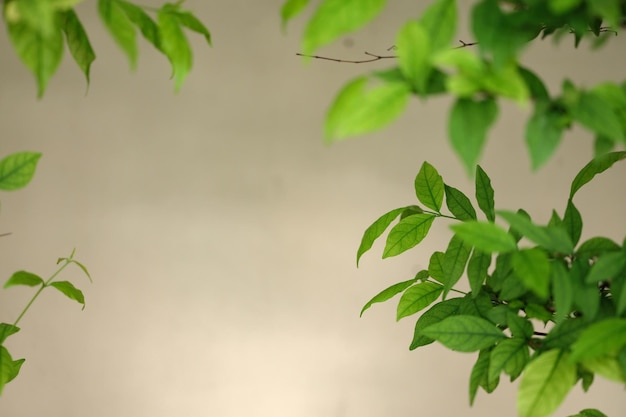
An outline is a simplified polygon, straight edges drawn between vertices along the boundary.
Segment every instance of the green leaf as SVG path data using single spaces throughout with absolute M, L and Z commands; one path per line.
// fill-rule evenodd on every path
M 548 103 L 542 102 L 536 104 L 534 113 L 528 121 L 525 136 L 533 170 L 537 169 L 546 163 L 553 155 L 561 141 L 564 127 L 563 119 L 563 115 L 550 107 Z
M 620 250 L 620 246 L 610 239 L 603 237 L 594 237 L 589 239 L 581 244 L 576 252 L 576 257 L 580 258 L 589 259 L 596 257 L 604 253 L 618 251 Z
M 136 69 L 138 53 L 135 28 L 118 0 L 98 0 L 98 10 L 101 18 L 104 24 L 115 41 L 126 55 L 129 61 L 131 69 Z
M 90 68 L 92 63 L 96 58 L 95 53 L 92 48 L 86 32 L 82 24 L 73 9 L 69 9 L 63 13 L 64 19 L 63 30 L 65 34 L 70 53 L 86 78 L 87 84 L 90 82 Z
M 136 26 L 138 27 L 141 32 L 143 37 L 154 46 L 157 50 L 161 50 L 159 28 L 151 17 L 139 7 L 126 1 L 116 0 L 119 7 L 125 13 L 127 18 Z M 133 40 L 135 32 L 133 29 Z
M 55 288 L 67 297 L 71 299 L 76 301 L 82 305 L 84 310 L 85 305 L 84 296 L 82 292 L 74 286 L 71 282 L 67 281 L 58 281 L 50 283 L 50 286 Z
M 457 235 L 453 235 L 445 252 L 443 261 L 444 285 L 444 298 L 462 276 L 472 250 L 472 246 L 470 245 Z
M 6 384 L 15 378 L 18 374 L 24 359 L 17 360 L 13 360 L 7 349 L 3 346 L 0 345 L 0 396 L 2 393 L 3 389 Z
M 375 303 L 378 303 L 386 301 L 397 295 L 416 282 L 417 282 L 417 278 L 397 283 L 387 288 L 379 293 L 366 303 L 360 312 L 360 316 Z
M 430 62 L 430 41 L 429 36 L 425 28 L 418 21 L 409 21 L 403 27 L 398 34 L 396 40 L 396 44 L 398 51 L 398 58 L 399 66 L 404 76 L 411 84 L 414 89 L 418 92 L 424 94 L 426 90 L 426 85 L 429 75 L 431 67 Z
M 576 367 L 568 362 L 568 353 L 558 350 L 550 350 L 533 359 L 526 367 L 518 390 L 517 403 L 519 417 L 546 417 L 552 414 L 562 402 L 576 382 Z
M 434 167 L 427 162 L 424 162 L 414 182 L 415 189 L 418 200 L 424 204 L 427 207 L 440 213 L 444 195 L 444 183 L 442 178 Z
M 610 26 L 614 28 L 619 27 L 622 22 L 622 11 L 620 7 L 621 3 L 619 0 L 595 0 L 587 3 L 590 9 L 590 12 L 598 16 Z
M 318 48 L 332 42 L 343 35 L 358 29 L 372 20 L 380 13 L 386 4 L 386 0 L 323 0 L 316 10 L 306 26 L 302 43 L 302 47 L 304 54 L 311 55 Z
M 16 333 L 20 330 L 20 328 L 11 324 L 5 323 L 0 323 L 0 345 L 2 345 L 7 338 L 12 335 Z
M 469 244 L 481 251 L 488 253 L 513 251 L 517 249 L 517 245 L 512 236 L 503 229 L 493 223 L 488 222 L 468 221 L 463 223 L 452 225 L 451 229 Z
M 414 336 L 410 346 L 410 350 L 414 350 L 418 347 L 427 345 L 435 341 L 435 339 L 422 335 L 422 330 L 427 327 L 457 313 L 462 298 L 453 298 L 451 299 L 445 300 L 434 305 L 420 316 L 415 325 Z
M 437 251 L 431 254 L 429 261 L 428 272 L 431 277 L 441 283 L 445 283 L 444 276 L 443 268 L 444 258 L 445 254 L 443 252 Z
M 623 372 L 618 360 L 613 357 L 608 357 L 604 357 L 583 361 L 582 366 L 593 373 L 612 381 L 624 383 L 625 381 Z
M 452 350 L 464 352 L 472 352 L 487 348 L 506 338 L 506 336 L 497 327 L 487 320 L 475 316 L 461 315 L 455 315 L 447 318 L 424 329 L 422 334 L 437 340 L 445 346 Z
M 32 287 L 44 284 L 44 280 L 37 275 L 26 271 L 18 271 L 13 274 L 5 284 L 3 288 L 8 288 L 12 286 L 21 285 L 28 286 Z
M 533 242 L 541 246 L 547 250 L 568 254 L 573 252 L 573 245 L 565 230 L 556 226 L 543 227 L 535 225 L 532 221 L 522 214 L 514 212 L 501 210 L 496 213 L 509 223 L 512 228 Z
M 37 164 L 42 154 L 34 152 L 17 152 L 9 155 L 0 160 L 0 190 L 10 191 L 25 187 L 31 180 L 34 175 Z
M 181 22 L 179 18 L 177 6 L 166 4 L 158 11 L 157 18 L 158 25 L 160 32 L 160 45 L 163 52 L 168 58 L 170 62 L 175 85 L 175 90 L 179 91 L 192 66 L 192 51 L 188 41 L 181 27 Z
M 491 180 L 483 169 L 478 164 L 476 167 L 476 175 L 475 182 L 476 192 L 475 196 L 480 209 L 481 209 L 486 216 L 487 220 L 491 222 L 495 222 L 495 214 L 494 191 L 491 185 Z
M 359 77 L 347 84 L 339 93 L 331 105 L 325 120 L 325 135 L 327 142 L 332 142 L 337 140 L 372 132 L 384 127 L 398 117 L 405 109 L 410 93 L 408 84 L 392 82 L 382 84 L 370 89 L 365 89 L 369 79 L 365 77 Z
M 422 282 L 408 288 L 403 294 L 397 306 L 397 315 L 396 319 L 399 320 L 402 318 L 416 313 L 427 307 L 435 301 L 443 291 L 443 287 L 438 284 L 430 282 Z
M 620 318 L 609 318 L 592 324 L 582 331 L 577 341 L 572 345 L 571 362 L 578 362 L 598 358 L 607 355 L 613 355 L 620 349 L 626 345 L 626 319 Z
M 412 248 L 421 242 L 426 236 L 436 216 L 429 214 L 415 214 L 402 219 L 399 223 L 392 228 L 387 237 L 386 244 L 383 253 L 383 259 L 400 254 Z
M 555 312 L 555 321 L 557 324 L 563 321 L 570 313 L 574 300 L 573 287 L 566 269 L 560 262 L 553 262 L 551 270 L 551 276 L 552 292 L 554 300 Z
M 208 45 L 212 47 L 212 42 L 211 35 L 207 27 L 197 18 L 191 12 L 172 6 L 169 11 L 174 14 L 181 25 L 190 30 L 203 36 Z
M 512 265 L 515 273 L 523 283 L 525 287 L 533 292 L 542 299 L 546 300 L 549 294 L 550 277 L 551 269 L 550 262 L 545 252 L 538 248 L 531 248 L 514 252 L 512 258 Z
M 593 132 L 606 137 L 616 142 L 624 141 L 624 133 L 618 116 L 613 110 L 611 105 L 598 93 L 593 90 L 588 92 L 581 92 L 575 104 L 569 108 L 572 118 Z
M 476 297 L 480 291 L 483 284 L 488 275 L 488 269 L 491 263 L 491 255 L 478 250 L 474 250 L 468 264 L 467 273 L 468 278 L 473 297 Z
M 361 256 L 371 248 L 373 244 L 382 234 L 387 228 L 407 207 L 402 207 L 390 211 L 380 217 L 366 229 L 357 252 L 357 258 L 356 262 L 358 267 Z
M 518 315 L 518 313 L 513 311 L 512 309 L 508 309 L 506 313 L 506 318 L 507 324 L 511 333 L 514 338 L 522 339 L 527 341 L 533 336 L 534 332 L 534 328 L 531 321 L 528 317 L 522 317 Z
M 548 3 L 549 9 L 554 13 L 558 15 L 563 14 L 577 7 L 583 0 L 549 0 Z
M 543 82 L 535 73 L 524 67 L 519 66 L 518 70 L 520 74 L 524 80 L 528 88 L 531 97 L 536 101 L 546 101 L 550 99 L 549 93 Z
M 594 139 L 594 157 L 598 158 L 599 157 L 610 152 L 614 149 L 616 144 L 612 140 L 607 138 L 603 136 L 596 136 Z
M 287 23 L 292 19 L 303 11 L 309 3 L 309 0 L 288 0 L 284 2 L 281 8 L 281 26 L 283 31 L 286 31 Z
M 588 163 L 576 176 L 572 183 L 569 198 L 572 199 L 576 192 L 584 185 L 592 180 L 596 175 L 601 173 L 608 169 L 616 162 L 626 158 L 626 151 L 619 151 L 617 152 L 612 152 L 601 156 Z
M 491 353 L 489 365 L 489 372 L 488 379 L 493 380 L 497 379 L 503 370 L 512 380 L 516 379 L 524 369 L 529 359 L 529 351 L 526 340 L 517 338 L 503 340 L 495 346 Z
M 575 245 L 579 242 L 582 232 L 583 221 L 580 213 L 573 203 L 571 199 L 569 199 L 565 212 L 563 220 L 563 224 L 573 244 Z
M 591 267 L 591 268 L 585 280 L 588 283 L 598 283 L 604 281 L 610 281 L 623 271 L 623 270 L 626 265 L 626 253 L 622 251 L 618 252 L 613 252 L 602 254 Z
M 419 22 L 426 30 L 430 42 L 430 49 L 434 52 L 444 49 L 447 49 L 454 38 L 457 26 L 457 8 L 455 0 L 437 0 L 428 5 L 422 15 Z
M 479 387 L 483 387 L 489 394 L 495 390 L 499 382 L 499 378 L 490 381 L 488 378 L 489 372 L 489 367 L 491 349 L 480 350 L 478 358 L 472 369 L 470 377 L 470 405 L 473 405 L 477 392 Z
M 459 220 L 465 221 L 466 220 L 477 220 L 476 212 L 469 198 L 462 192 L 455 188 L 445 185 L 446 204 L 450 212 Z
M 585 410 L 581 410 L 579 414 L 570 416 L 568 417 L 609 417 L 604 414 L 598 410 L 594 409 L 583 409 Z
M 548 349 L 569 349 L 574 342 L 578 340 L 580 333 L 589 325 L 584 320 L 580 318 L 568 319 L 556 324 L 554 328 L 547 335 L 544 340 L 544 346 Z
M 495 121 L 498 113 L 498 108 L 494 99 L 488 98 L 477 100 L 469 98 L 458 98 L 451 110 L 449 124 L 449 134 L 452 146 L 457 154 L 461 159 L 470 174 L 474 172 L 475 166 L 478 161 L 486 140 L 488 130 Z

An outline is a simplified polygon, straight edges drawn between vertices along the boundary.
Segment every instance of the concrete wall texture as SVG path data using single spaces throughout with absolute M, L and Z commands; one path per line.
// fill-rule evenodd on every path
M 422 245 L 397 258 L 380 261 L 380 243 L 355 268 L 355 253 L 364 229 L 386 210 L 414 202 L 413 180 L 423 160 L 431 161 L 448 183 L 472 194 L 472 186 L 445 139 L 449 99 L 412 100 L 406 115 L 384 131 L 331 146 L 322 143 L 322 121 L 330 100 L 347 80 L 363 72 L 392 65 L 389 61 L 357 65 L 313 61 L 305 66 L 296 55 L 305 17 L 297 19 L 283 35 L 279 26 L 280 1 L 190 0 L 185 4 L 207 23 L 214 36 L 214 47 L 209 49 L 194 35 L 195 68 L 179 94 L 173 94 L 167 61 L 142 41 L 138 71 L 133 74 L 96 15 L 94 1 L 82 3 L 78 9 L 98 54 L 88 92 L 68 53 L 42 101 L 37 101 L 34 80 L 13 54 L 5 33 L 0 34 L 0 124 L 2 128 L 2 155 L 23 150 L 44 152 L 36 176 L 26 189 L 1 195 L 0 232 L 13 232 L 0 240 L 3 281 L 15 270 L 25 269 L 46 276 L 55 269 L 55 260 L 77 248 L 77 258 L 88 266 L 96 282 L 89 284 L 76 269 L 65 275 L 86 292 L 86 310 L 54 293 L 44 294 L 21 323 L 22 332 L 7 342 L 15 358 L 28 358 L 19 377 L 7 386 L 0 400 L 1 417 L 173 417 L 262 417 L 515 416 L 516 383 L 505 381 L 491 397 L 480 392 L 473 408 L 468 407 L 468 379 L 476 355 L 453 353 L 436 344 L 410 353 L 413 319 L 394 320 L 394 304 L 374 306 L 362 319 L 357 316 L 364 302 L 385 286 L 407 279 L 427 264 L 430 251 L 444 249 L 450 234 L 443 222 Z M 568 133 L 555 157 L 541 170 L 531 174 L 522 134 L 529 110 L 506 103 L 480 163 L 492 178 L 499 208 L 525 208 L 537 219 L 548 219 L 552 208 L 564 210 L 570 180 L 592 155 L 591 135 L 579 128 Z M 554 94 L 564 76 L 587 86 L 604 79 L 623 80 L 625 38 L 620 34 L 601 52 L 565 40 L 559 49 L 549 41 L 538 41 L 523 55 L 524 62 L 545 76 Z M 624 180 L 626 168 L 622 163 L 580 191 L 576 201 L 586 220 L 584 236 L 606 235 L 621 240 L 626 233 Z M 357 60 L 365 50 L 383 53 L 393 42 L 397 28 L 409 17 L 418 16 L 425 2 L 397 0 L 370 26 L 320 51 L 324 54 Z M 596 406 L 612 417 L 623 415 L 626 404 L 623 388 L 598 379 L 587 395 L 577 386 L 556 415 L 563 416 Z M 0 292 L 0 321 L 12 321 L 31 295 L 28 289 L 15 288 Z M 470 41 L 465 21 L 470 2 L 462 2 L 464 26 L 458 38 Z

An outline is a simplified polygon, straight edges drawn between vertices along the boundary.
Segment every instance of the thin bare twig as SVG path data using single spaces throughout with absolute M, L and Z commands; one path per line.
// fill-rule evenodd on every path
M 397 58 L 397 55 L 378 55 L 370 53 L 366 51 L 365 54 L 373 58 L 368 59 L 358 60 L 351 60 L 341 59 L 329 57 L 315 55 L 311 55 L 296 53 L 296 55 L 306 57 L 342 63 L 355 63 L 355 64 L 372 62 L 384 59 L 388 59 Z

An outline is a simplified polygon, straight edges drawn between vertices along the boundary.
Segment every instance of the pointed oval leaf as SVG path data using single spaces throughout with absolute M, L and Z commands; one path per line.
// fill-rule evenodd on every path
M 443 264 L 444 296 L 445 297 L 462 276 L 473 247 L 460 237 L 455 234 L 451 239 L 444 255 Z
M 366 303 L 360 312 L 360 316 L 375 303 L 378 303 L 386 301 L 390 299 L 415 283 L 419 279 L 415 278 L 403 282 L 397 283 L 387 288 L 379 293 Z
M 43 279 L 37 275 L 23 270 L 14 273 L 4 285 L 4 288 L 7 288 L 18 285 L 30 286 L 31 287 L 41 285 L 44 283 Z
M 361 256 L 371 248 L 376 240 L 378 239 L 387 228 L 407 207 L 402 207 L 390 211 L 380 217 L 366 229 L 357 252 L 357 258 L 356 262 L 358 267 Z
M 441 283 L 444 283 L 444 277 L 443 266 L 445 253 L 439 251 L 435 251 L 431 256 L 429 260 L 428 272 L 431 277 Z
M 623 271 L 626 264 L 626 252 L 622 251 L 617 252 L 612 252 L 603 254 L 595 261 L 585 279 L 585 282 L 590 283 L 598 283 L 604 281 L 610 281 Z
M 549 291 L 551 268 L 550 262 L 545 252 L 538 248 L 531 248 L 514 252 L 512 258 L 512 264 L 514 272 L 524 285 L 528 289 L 532 291 L 543 300 L 547 299 Z
M 556 226 L 542 227 L 534 224 L 528 217 L 521 213 L 501 210 L 496 213 L 505 220 L 519 233 L 535 243 L 550 251 L 554 251 L 566 254 L 572 253 L 574 249 L 571 240 L 563 228 Z
M 517 249 L 517 245 L 513 237 L 503 229 L 495 224 L 490 222 L 468 221 L 460 224 L 452 225 L 451 229 L 469 244 L 482 251 L 488 253 L 500 253 L 509 252 Z
M 63 294 L 70 299 L 74 300 L 83 305 L 83 310 L 85 306 L 85 302 L 83 293 L 78 289 L 69 281 L 58 281 L 50 283 L 50 286 L 55 288 Z
M 3 389 L 6 384 L 12 380 L 17 376 L 22 365 L 25 359 L 13 360 L 9 352 L 4 346 L 0 345 L 0 396 L 2 393 Z
M 203 36 L 208 45 L 212 46 L 211 34 L 207 27 L 195 16 L 192 12 L 178 8 L 174 9 L 176 17 L 179 23 L 188 29 Z
M 139 29 L 143 37 L 154 46 L 157 50 L 161 50 L 159 28 L 152 18 L 138 6 L 129 2 L 117 0 L 117 3 L 126 15 L 129 20 Z
M 475 364 L 472 369 L 470 377 L 470 404 L 472 406 L 479 387 L 483 387 L 487 393 L 491 393 L 496 389 L 499 382 L 499 378 L 490 381 L 488 378 L 491 348 L 480 351 L 479 355 Z
M 427 307 L 435 301 L 443 291 L 443 287 L 441 285 L 431 282 L 422 282 L 408 288 L 403 294 L 397 306 L 397 315 L 396 319 L 399 320 L 402 318 L 416 313 Z
M 457 27 L 457 6 L 455 0 L 438 0 L 431 3 L 424 11 L 419 21 L 421 25 L 425 28 L 429 38 L 431 51 L 436 51 L 448 48 L 454 37 Z
M 430 41 L 429 36 L 425 28 L 418 21 L 408 21 L 402 28 L 398 34 L 396 40 L 396 44 L 398 51 L 398 58 L 399 66 L 404 76 L 411 84 L 414 89 L 418 92 L 424 94 L 426 90 L 426 85 L 431 68 L 430 61 Z
M 476 167 L 476 174 L 475 183 L 476 191 L 475 195 L 479 207 L 489 221 L 494 223 L 495 219 L 495 213 L 494 190 L 491 185 L 491 180 L 483 169 L 478 164 Z
M 392 228 L 387 237 L 385 248 L 383 252 L 383 258 L 386 258 L 398 255 L 412 248 L 421 242 L 426 236 L 436 216 L 429 214 L 415 214 L 402 219 L 399 223 Z
M 574 292 L 572 284 L 566 268 L 559 262 L 552 263 L 551 276 L 552 292 L 556 311 L 554 320 L 557 324 L 562 322 L 570 313 L 572 308 L 574 297 Z
M 615 163 L 626 158 L 626 151 L 618 151 L 616 152 L 612 152 L 601 156 L 588 163 L 576 176 L 571 185 L 569 198 L 572 199 L 576 192 L 584 185 L 592 180 L 596 175 L 601 173 L 608 169 Z
M 447 185 L 445 185 L 445 190 L 446 204 L 450 212 L 459 220 L 465 221 L 466 220 L 477 220 L 476 212 L 469 198 L 463 193 L 457 189 Z
M 175 89 L 178 92 L 191 69 L 193 60 L 192 55 L 192 51 L 189 42 L 182 29 L 177 10 L 174 6 L 166 5 L 158 11 L 157 21 L 160 33 L 160 45 L 163 52 L 169 59 L 172 69 L 172 75 L 174 79 Z
M 578 244 L 582 233 L 583 222 L 581 214 L 573 203 L 569 198 L 566 210 L 564 216 L 562 224 L 567 232 L 571 240 L 574 245 Z
M 422 165 L 414 182 L 417 199 L 427 207 L 440 213 L 444 195 L 444 183 L 442 177 L 434 167 L 425 161 Z
M 386 0 L 323 0 L 316 10 L 306 26 L 302 43 L 303 54 L 312 55 L 317 48 L 332 42 L 339 37 L 345 34 L 356 30 L 372 20 L 380 13 L 386 4 Z
M 0 189 L 8 191 L 23 188 L 31 181 L 36 169 L 38 162 L 42 155 L 41 153 L 33 152 L 18 152 L 7 156 L 0 160 Z
M 410 350 L 414 350 L 418 347 L 427 345 L 435 341 L 433 339 L 423 335 L 421 331 L 425 328 L 435 323 L 439 322 L 448 317 L 456 314 L 459 308 L 462 298 L 453 298 L 438 303 L 434 305 L 420 316 L 416 323 L 414 331 L 414 336 L 410 346 Z
M 130 20 L 124 10 L 116 0 L 98 0 L 98 10 L 102 21 L 117 44 L 126 55 L 129 61 L 131 69 L 136 69 L 138 53 L 135 28 Z
M 468 264 L 467 270 L 467 274 L 472 294 L 472 297 L 476 297 L 479 293 L 488 275 L 488 270 L 491 263 L 492 256 L 479 250 L 474 250 Z
M 563 132 L 564 123 L 562 123 L 563 115 L 555 111 L 551 110 L 547 103 L 540 102 L 536 104 L 534 113 L 528 121 L 526 127 L 525 135 L 526 143 L 530 156 L 532 169 L 536 170 L 547 162 L 554 153 L 560 144 Z
M 66 37 L 68 47 L 74 60 L 83 73 L 88 85 L 90 81 L 90 67 L 96 57 L 86 32 L 76 13 L 72 8 L 64 12 L 64 21 L 62 27 Z
M 0 323 L 0 345 L 2 345 L 7 338 L 12 335 L 16 333 L 20 330 L 20 328 L 11 324 L 5 323 Z
M 607 354 L 611 354 L 626 346 L 626 319 L 620 318 L 609 318 L 592 324 L 582 331 L 578 339 L 572 346 L 571 361 L 578 362 L 597 358 Z
M 489 380 L 494 380 L 498 378 L 501 372 L 505 372 L 513 380 L 519 376 L 528 362 L 529 358 L 529 348 L 525 339 L 517 338 L 512 338 L 501 341 L 491 352 L 489 367 Z
M 503 332 L 492 323 L 484 319 L 475 316 L 461 315 L 455 315 L 447 318 L 424 329 L 423 334 L 436 340 L 452 350 L 463 352 L 472 352 L 484 349 L 493 345 L 506 338 Z

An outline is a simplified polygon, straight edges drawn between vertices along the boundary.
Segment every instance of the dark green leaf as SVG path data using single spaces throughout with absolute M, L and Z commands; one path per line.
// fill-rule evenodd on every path
M 434 305 L 420 316 L 415 325 L 414 336 L 410 346 L 410 350 L 414 350 L 418 347 L 427 345 L 435 341 L 434 339 L 424 336 L 421 331 L 425 328 L 457 313 L 462 298 L 453 298 L 438 303 Z
M 498 108 L 494 99 L 490 98 L 478 100 L 467 98 L 458 98 L 452 108 L 448 127 L 450 139 L 454 150 L 461 159 L 465 167 L 470 174 L 474 172 L 475 166 L 478 161 L 486 140 L 488 130 L 495 121 L 498 113 Z
M 572 199 L 576 192 L 584 185 L 593 179 L 596 175 L 601 173 L 608 169 L 616 162 L 626 158 L 626 151 L 620 151 L 618 152 L 612 152 L 601 156 L 588 163 L 576 176 L 572 183 L 569 198 Z
M 131 22 L 138 27 L 141 32 L 143 37 L 154 46 L 157 50 L 161 50 L 159 29 L 157 25 L 151 17 L 139 7 L 131 3 L 125 1 L 117 0 L 117 4 L 123 11 Z M 134 38 L 134 32 L 133 30 L 133 40 Z
M 611 140 L 603 136 L 596 136 L 594 139 L 594 157 L 597 158 L 610 152 L 614 150 L 616 143 Z
M 4 285 L 4 289 L 5 288 L 18 285 L 30 286 L 31 287 L 41 285 L 45 282 L 38 275 L 25 271 L 19 271 L 14 273 Z
M 476 297 L 480 291 L 483 284 L 488 275 L 488 269 L 491 263 L 491 255 L 485 253 L 479 250 L 474 250 L 468 264 L 467 271 L 468 278 L 473 297 Z
M 316 49 L 334 41 L 339 37 L 343 35 L 358 29 L 375 18 L 382 10 L 386 4 L 386 0 L 323 0 L 316 10 L 306 26 L 302 43 L 303 52 L 308 55 L 313 54 Z
M 609 281 L 616 277 L 624 268 L 626 265 L 626 253 L 622 251 L 618 252 L 613 252 L 602 254 L 592 266 L 585 280 L 588 283 L 598 283 L 604 281 Z
M 82 292 L 78 289 L 71 283 L 67 281 L 57 281 L 51 283 L 50 286 L 54 287 L 68 298 L 76 301 L 82 305 L 84 310 L 85 305 L 84 296 Z
M 358 268 L 359 261 L 362 255 L 372 247 L 374 242 L 378 239 L 387 228 L 407 207 L 403 207 L 392 210 L 389 212 L 384 214 L 365 230 L 364 234 L 357 252 L 357 258 L 356 262 Z
M 535 101 L 542 101 L 549 100 L 550 96 L 548 91 L 541 79 L 534 73 L 528 69 L 524 67 L 518 67 L 518 71 L 526 83 L 531 96 Z
M 325 135 L 327 142 L 330 142 L 375 131 L 392 122 L 404 111 L 410 95 L 408 84 L 394 82 L 382 84 L 370 89 L 365 89 L 369 80 L 365 77 L 359 77 L 348 83 L 339 93 L 331 105 L 325 120 Z
M 569 362 L 567 353 L 559 350 L 550 350 L 534 358 L 526 367 L 519 386 L 517 399 L 518 413 L 519 417 L 545 417 L 551 415 L 560 405 L 576 382 L 576 366 Z
M 136 67 L 138 52 L 136 37 L 136 31 L 131 21 L 120 4 L 117 0 L 98 0 L 98 10 L 101 18 L 104 24 L 115 41 L 127 56 L 132 70 Z
M 472 369 L 470 377 L 470 404 L 472 406 L 479 387 L 483 387 L 486 392 L 490 393 L 494 391 L 498 384 L 499 378 L 490 381 L 488 378 L 489 372 L 489 366 L 491 349 L 480 350 L 478 358 Z
M 481 350 L 491 346 L 507 337 L 497 327 L 487 320 L 475 316 L 461 315 L 455 315 L 447 318 L 437 323 L 431 325 L 423 329 L 423 334 L 438 341 L 450 349 L 463 352 L 471 352 Z
M 582 331 L 577 341 L 572 345 L 571 362 L 578 362 L 598 358 L 604 355 L 610 354 L 626 346 L 626 319 L 620 318 L 609 318 L 592 324 Z
M 495 215 L 494 190 L 491 185 L 491 180 L 483 169 L 478 164 L 476 167 L 476 176 L 475 180 L 476 192 L 475 196 L 479 207 L 486 216 L 487 220 L 491 222 L 495 222 Z
M 600 255 L 608 252 L 619 251 L 620 247 L 616 243 L 609 239 L 604 237 L 594 237 L 589 239 L 581 244 L 576 252 L 576 256 L 579 258 L 589 259 Z
M 160 33 L 160 46 L 162 51 L 168 58 L 172 68 L 172 75 L 175 81 L 175 90 L 179 91 L 192 66 L 192 51 L 188 41 L 181 27 L 181 23 L 177 7 L 167 4 L 158 11 L 157 20 Z
M 443 287 L 438 284 L 430 282 L 422 282 L 408 288 L 403 294 L 397 306 L 397 320 L 416 313 L 427 307 L 435 301 L 443 291 Z
M 72 56 L 84 75 L 88 85 L 90 80 L 90 68 L 92 63 L 96 57 L 83 26 L 73 9 L 70 9 L 64 12 L 64 19 L 63 30 L 65 34 L 69 50 Z
M 573 288 L 566 268 L 560 262 L 552 262 L 551 275 L 552 292 L 554 300 L 554 305 L 556 310 L 555 315 L 555 322 L 558 324 L 568 317 L 571 311 L 574 299 Z
M 20 330 L 20 328 L 11 324 L 5 323 L 0 323 L 0 345 L 2 345 L 7 338 L 12 335 L 16 333 Z
M 439 251 L 435 251 L 431 256 L 429 260 L 428 272 L 431 277 L 441 283 L 444 283 L 444 277 L 443 266 L 445 253 Z
M 397 295 L 416 282 L 417 282 L 417 278 L 398 283 L 397 283 L 387 288 L 379 293 L 366 303 L 360 312 L 360 316 L 375 303 L 378 303 L 386 301 Z
M 568 254 L 573 252 L 573 245 L 565 230 L 560 227 L 543 227 L 535 225 L 532 221 L 522 214 L 509 211 L 498 211 L 497 214 L 509 223 L 519 233 L 535 243 L 541 246 L 547 250 Z
M 387 237 L 386 244 L 383 253 L 383 259 L 400 254 L 420 243 L 426 236 L 435 218 L 435 215 L 425 214 L 416 214 L 405 218 L 392 228 Z
M 427 162 L 424 162 L 414 182 L 415 189 L 418 200 L 421 202 L 427 207 L 440 213 L 444 195 L 444 183 L 442 178 L 434 167 Z
M 475 220 L 477 219 L 475 210 L 471 202 L 467 196 L 457 189 L 449 186 L 445 185 L 446 204 L 451 213 L 459 220 Z
M 506 339 L 497 344 L 491 352 L 489 367 L 489 371 L 488 380 L 496 380 L 503 370 L 512 380 L 516 379 L 524 369 L 529 359 L 529 350 L 526 339 L 513 338 L 511 339 Z
M 569 236 L 573 244 L 575 245 L 579 242 L 582 232 L 583 221 L 580 213 L 573 203 L 571 199 L 568 202 L 565 212 L 563 220 L 563 225 Z
M 453 235 L 444 254 L 443 264 L 444 298 L 462 276 L 472 250 L 472 246 L 456 235 Z
M 584 320 L 579 318 L 575 319 L 569 319 L 562 321 L 555 326 L 544 339 L 544 344 L 546 348 L 551 349 L 557 348 L 558 349 L 569 349 L 572 344 L 578 339 L 580 334 L 588 325 Z
M 284 32 L 287 26 L 288 22 L 303 11 L 309 3 L 309 0 L 288 0 L 284 2 L 281 8 L 281 25 Z
M 508 252 L 517 249 L 517 245 L 512 236 L 500 227 L 493 223 L 473 221 L 469 221 L 451 226 L 452 230 L 468 243 L 477 249 L 487 253 L 502 252 Z
M 536 104 L 534 113 L 527 123 L 525 136 L 527 145 L 531 160 L 532 169 L 537 169 L 548 161 L 552 156 L 556 150 L 561 140 L 564 126 L 562 114 L 554 110 L 546 103 L 542 102 Z
M 458 313 L 462 315 L 469 315 L 483 318 L 487 318 L 493 309 L 494 306 L 490 297 L 486 292 L 482 291 L 477 294 L 466 294 L 462 299 Z
M 523 283 L 526 288 L 532 291 L 538 296 L 543 299 L 547 299 L 549 293 L 550 277 L 551 268 L 549 259 L 544 251 L 538 248 L 531 248 L 514 252 L 512 258 L 512 263 L 513 269 L 516 275 Z
M 603 413 L 596 409 L 583 409 L 585 410 L 581 410 L 579 414 L 570 416 L 571 417 L 608 417 Z

